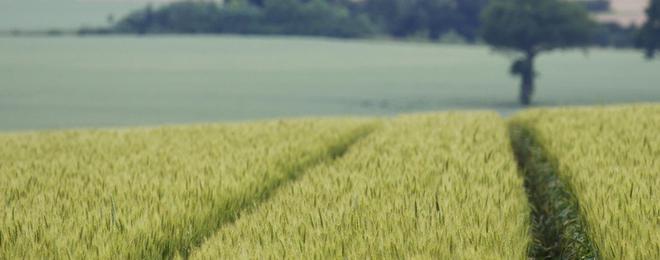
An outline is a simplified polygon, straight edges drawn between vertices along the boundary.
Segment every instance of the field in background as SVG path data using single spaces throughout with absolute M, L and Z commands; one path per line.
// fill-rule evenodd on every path
M 33 129 L 151 125 L 198 122 L 248 120 L 281 117 L 336 115 L 388 115 L 420 111 L 488 108 L 507 114 L 519 109 L 517 102 L 518 80 L 508 75 L 510 60 L 504 54 L 495 54 L 486 47 L 368 41 L 345 41 L 301 38 L 221 37 L 115 37 L 109 38 L 0 38 L 0 131 L 13 131 Z M 660 101 L 660 63 L 643 61 L 641 54 L 633 51 L 596 50 L 587 53 L 575 52 L 558 53 L 540 56 L 538 90 L 535 99 L 539 105 L 599 104 L 644 101 Z

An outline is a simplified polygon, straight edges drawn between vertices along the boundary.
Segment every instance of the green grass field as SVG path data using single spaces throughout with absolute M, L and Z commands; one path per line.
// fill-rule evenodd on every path
M 538 259 L 550 257 L 621 259 L 658 259 L 659 194 L 653 189 L 660 184 L 658 137 L 660 106 L 651 104 L 625 106 L 528 110 L 504 120 L 494 112 L 454 112 L 406 115 L 392 118 L 297 119 L 246 123 L 109 130 L 78 130 L 0 134 L 0 203 L 0 258 L 98 258 L 102 259 L 187 258 L 199 259 L 238 258 L 365 258 Z M 512 133 L 523 130 L 528 136 Z
M 494 53 L 485 46 L 470 46 L 374 41 L 346 41 L 306 38 L 220 37 L 164 37 L 38 38 L 0 38 L 0 131 L 84 127 L 135 126 L 226 121 L 240 121 L 270 118 L 337 115 L 391 115 L 403 113 L 457 109 L 490 109 L 509 114 L 519 109 L 517 102 L 518 81 L 507 74 L 511 59 L 503 54 Z M 595 49 L 588 52 L 560 52 L 540 56 L 538 67 L 540 74 L 535 100 L 542 105 L 602 104 L 645 101 L 660 102 L 660 63 L 644 61 L 639 52 Z

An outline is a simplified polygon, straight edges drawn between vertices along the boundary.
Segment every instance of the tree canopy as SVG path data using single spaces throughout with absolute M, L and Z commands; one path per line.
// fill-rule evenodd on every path
M 442 39 L 447 33 L 453 33 L 471 44 L 480 40 L 481 16 L 483 9 L 491 2 L 503 2 L 498 0 L 256 0 L 195 1 L 179 0 L 176 1 L 147 6 L 118 19 L 109 20 L 113 25 L 109 27 L 85 27 L 78 30 L 79 34 L 100 34 L 123 33 L 149 34 L 156 33 L 263 34 L 313 35 L 335 37 L 355 37 L 388 36 L 396 38 L 426 38 L 434 41 Z M 615 23 L 601 24 L 589 43 L 600 46 L 631 47 L 637 43 L 641 46 L 641 37 L 635 38 L 637 27 L 625 27 Z M 608 10 L 608 0 L 576 1 L 573 8 L 601 11 Z
M 488 7 L 484 10 L 483 19 L 482 36 L 485 41 L 497 49 L 505 49 L 536 53 L 561 48 L 570 48 L 588 45 L 591 39 L 591 31 L 594 25 L 584 8 L 574 4 L 556 0 L 492 0 Z
M 357 10 L 366 12 L 372 20 L 389 34 L 396 37 L 404 37 L 423 32 L 427 34 L 428 38 L 436 40 L 446 33 L 452 30 L 462 36 L 470 42 L 474 42 L 477 37 L 477 30 L 480 25 L 479 15 L 486 4 L 488 0 L 369 0 L 359 4 Z

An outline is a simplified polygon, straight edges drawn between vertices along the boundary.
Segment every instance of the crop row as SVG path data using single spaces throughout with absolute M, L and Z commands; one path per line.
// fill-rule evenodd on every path
M 368 122 L 356 120 L 299 120 L 219 126 L 173 127 L 150 129 L 103 131 L 74 131 L 47 133 L 0 135 L 0 203 L 0 258 L 150 259 L 186 255 L 189 249 L 224 223 L 232 220 L 243 209 L 263 199 L 280 184 L 302 173 L 308 167 L 336 156 L 369 130 Z
M 282 188 L 269 200 L 252 213 L 223 228 L 191 255 L 195 259 L 347 258 L 351 259 L 427 257 L 441 259 L 525 259 L 530 242 L 528 231 L 529 208 L 509 145 L 504 121 L 496 113 L 453 113 L 449 114 L 406 116 L 386 122 L 381 129 L 353 146 L 344 157 L 330 164 L 323 164 L 311 170 L 299 180 Z
M 542 150 L 550 157 L 559 179 L 576 198 L 587 236 L 593 240 L 595 249 L 603 259 L 660 259 L 660 193 L 656 190 L 660 185 L 660 105 L 637 105 L 602 108 L 554 109 L 534 110 L 522 113 L 515 118 L 514 122 L 521 125 L 530 131 Z

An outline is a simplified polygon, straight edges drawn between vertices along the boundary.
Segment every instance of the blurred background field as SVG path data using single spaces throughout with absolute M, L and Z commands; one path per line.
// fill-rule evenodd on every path
M 150 37 L 117 36 L 113 37 L 38 37 L 0 38 L 0 131 L 61 128 L 172 124 L 215 121 L 239 121 L 269 118 L 329 115 L 391 115 L 408 112 L 455 109 L 495 109 L 506 116 L 520 108 L 515 98 L 519 88 L 517 79 L 507 74 L 509 60 L 506 54 L 493 52 L 485 46 L 440 44 L 375 40 L 339 40 L 320 38 L 236 36 L 162 36 Z M 538 63 L 539 77 L 536 104 L 542 106 L 600 104 L 660 101 L 660 63 L 641 59 L 637 51 L 592 48 L 587 51 L 554 52 L 540 57 Z

